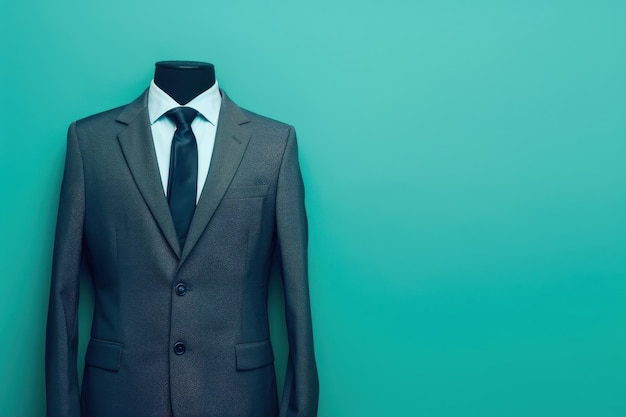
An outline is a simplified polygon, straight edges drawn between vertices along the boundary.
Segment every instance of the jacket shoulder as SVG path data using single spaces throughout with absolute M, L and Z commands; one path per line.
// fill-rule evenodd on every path
M 88 128 L 95 125 L 103 125 L 114 123 L 120 114 L 124 109 L 128 105 L 123 105 L 118 107 L 87 116 L 83 118 L 79 119 L 74 122 L 80 128 Z
M 242 108 L 242 111 L 250 121 L 251 124 L 254 128 L 255 133 L 262 134 L 262 136 L 274 138 L 281 140 L 286 140 L 294 126 L 287 123 L 265 116 L 259 114 Z
M 88 133 L 93 134 L 109 132 L 120 129 L 122 125 L 127 124 L 141 113 L 147 106 L 147 90 L 132 102 L 85 117 L 74 122 L 78 131 L 82 131 Z

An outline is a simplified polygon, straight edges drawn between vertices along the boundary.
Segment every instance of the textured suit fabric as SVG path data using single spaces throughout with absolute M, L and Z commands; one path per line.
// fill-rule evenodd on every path
M 314 354 L 307 272 L 307 224 L 294 128 L 237 107 L 224 92 L 211 167 L 184 246 L 180 248 L 160 179 L 148 120 L 147 91 L 130 104 L 74 122 L 69 129 L 66 161 L 60 199 L 54 251 L 46 343 L 47 416 L 52 417 L 153 417 L 271 417 L 313 417 L 317 415 L 318 383 Z M 282 268 L 289 347 L 288 367 L 282 401 L 278 402 L 267 314 L 268 279 L 274 258 Z M 77 369 L 77 308 L 80 277 L 92 279 L 95 291 L 95 308 L 91 335 L 86 354 L 82 393 L 79 393 Z M 178 355 L 174 346 L 183 343 L 185 352 Z

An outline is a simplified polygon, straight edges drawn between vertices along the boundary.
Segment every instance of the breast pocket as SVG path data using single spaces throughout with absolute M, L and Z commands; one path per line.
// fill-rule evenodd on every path
M 262 198 L 266 197 L 268 192 L 269 186 L 267 185 L 254 185 L 250 186 L 235 186 L 229 188 L 224 196 L 225 199 L 235 199 L 258 198 Z

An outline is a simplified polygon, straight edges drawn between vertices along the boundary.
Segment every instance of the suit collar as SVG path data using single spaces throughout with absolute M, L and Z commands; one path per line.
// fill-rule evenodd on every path
M 117 118 L 117 122 L 127 126 L 117 135 L 121 148 L 134 180 L 149 209 L 175 254 L 179 257 L 180 249 L 176 232 L 167 201 L 162 188 L 150 125 L 147 107 L 147 89 L 140 97 L 126 106 Z
M 222 101 L 214 146 L 209 172 L 195 211 L 185 245 L 182 251 L 181 262 L 185 260 L 195 246 L 218 207 L 239 166 L 251 136 L 248 125 L 250 121 L 243 111 L 231 101 L 224 91 L 220 90 L 222 97 Z
M 147 105 L 148 95 L 149 89 L 146 89 L 142 94 L 133 101 L 124 107 L 118 116 L 116 121 L 121 123 L 127 125 L 131 124 L 137 117 L 142 112 L 147 109 Z
M 162 188 L 150 125 L 147 103 L 148 91 L 147 88 L 141 96 L 126 106 L 118 116 L 116 121 L 127 126 L 118 134 L 118 140 L 137 186 L 154 218 L 175 254 L 180 257 L 181 264 L 188 257 L 214 214 L 238 168 L 251 136 L 251 132 L 248 125 L 250 121 L 243 111 L 221 90 L 222 100 L 214 147 L 209 172 L 192 220 L 184 248 L 180 248 L 168 204 Z

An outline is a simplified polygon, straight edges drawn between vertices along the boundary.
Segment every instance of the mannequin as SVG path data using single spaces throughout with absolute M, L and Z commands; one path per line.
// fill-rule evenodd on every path
M 154 78 L 155 84 L 181 105 L 187 104 L 194 98 L 211 87 L 215 84 L 215 74 L 214 65 L 209 63 L 190 61 L 160 61 L 155 64 L 155 73 Z
M 148 107 L 149 88 L 131 102 L 73 122 L 68 129 L 67 152 L 60 197 L 52 268 L 46 340 L 47 417 L 192 416 L 283 417 L 317 417 L 319 386 L 315 357 L 309 295 L 307 253 L 308 230 L 295 127 L 241 108 L 222 91 L 210 169 L 183 246 L 180 242 L 162 185 Z M 216 84 L 213 64 L 198 62 L 168 61 L 156 63 L 154 82 L 180 105 L 185 105 Z M 289 347 L 282 396 L 277 389 L 267 303 L 272 263 L 281 270 Z M 78 369 L 78 300 L 81 279 L 93 282 L 94 309 L 80 388 Z

